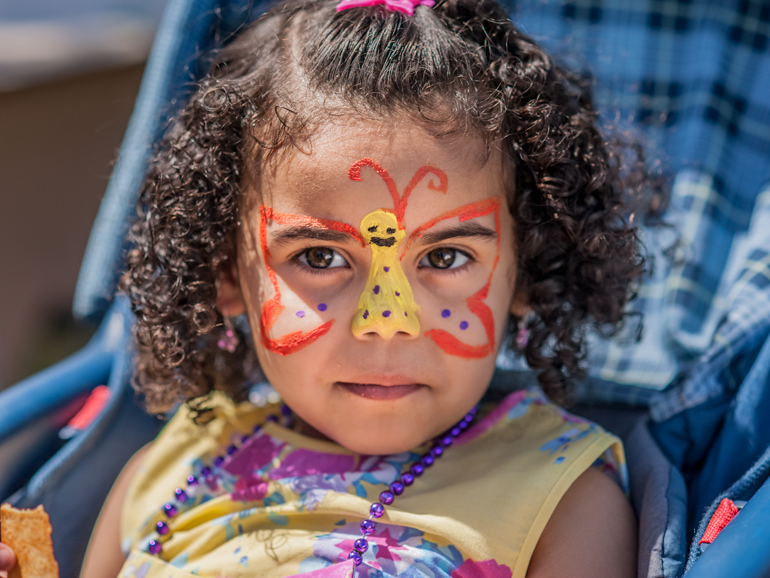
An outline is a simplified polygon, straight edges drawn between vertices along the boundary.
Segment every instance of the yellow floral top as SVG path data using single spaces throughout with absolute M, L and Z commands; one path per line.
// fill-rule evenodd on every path
M 127 557 L 121 578 L 244 577 L 275 578 L 301 575 L 311 578 L 349 578 L 353 573 L 362 578 L 401 577 L 494 578 L 523 577 L 542 531 L 564 493 L 586 469 L 596 464 L 626 485 L 625 461 L 620 441 L 594 424 L 569 414 L 548 401 L 538 388 L 514 392 L 460 435 L 439 460 L 419 478 L 378 518 L 360 567 L 347 558 L 355 540 L 361 537 L 360 524 L 381 492 L 414 462 L 425 448 L 390 456 L 361 456 L 331 442 L 312 439 L 265 420 L 277 407 L 260 408 L 216 398 L 215 419 L 205 426 L 195 425 L 182 408 L 160 434 L 130 489 L 123 509 L 121 533 Z M 175 488 L 185 489 L 188 475 L 200 476 L 215 457 L 262 423 L 262 428 L 223 461 L 220 479 L 188 491 L 184 502 L 175 499 Z M 165 519 L 170 527 L 158 556 L 147 552 L 150 539 L 159 540 L 155 524 Z M 163 506 L 171 501 L 178 513 L 167 519 Z

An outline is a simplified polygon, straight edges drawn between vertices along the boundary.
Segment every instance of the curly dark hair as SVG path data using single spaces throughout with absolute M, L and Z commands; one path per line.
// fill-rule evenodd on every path
M 316 130 L 326 117 L 353 111 L 373 115 L 408 115 L 440 134 L 453 133 L 483 137 L 489 151 L 495 142 L 502 145 L 508 185 L 508 203 L 515 222 L 518 251 L 518 282 L 523 284 L 532 313 L 528 318 L 529 340 L 523 352 L 548 395 L 562 402 L 585 357 L 586 331 L 591 327 L 609 335 L 621 327 L 626 303 L 644 266 L 628 200 L 641 190 L 643 161 L 639 152 L 604 137 L 599 129 L 588 81 L 558 66 L 539 45 L 515 28 L 504 9 L 492 0 L 443 0 L 432 8 L 418 7 L 413 17 L 371 6 L 335 12 L 336 0 L 288 0 L 274 7 L 213 56 L 213 65 L 184 108 L 174 117 L 157 148 L 141 192 L 139 218 L 131 230 L 128 269 L 120 284 L 133 303 L 138 354 L 135 382 L 150 412 L 164 412 L 180 401 L 194 402 L 217 388 L 239 397 L 257 367 L 254 351 L 246 338 L 232 354 L 215 347 L 224 323 L 215 306 L 217 269 L 234 256 L 242 181 L 260 170 L 265 160 Z

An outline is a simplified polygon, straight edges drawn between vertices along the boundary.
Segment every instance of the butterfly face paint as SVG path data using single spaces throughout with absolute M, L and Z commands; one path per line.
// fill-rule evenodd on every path
M 429 173 L 439 177 L 439 185 L 429 181 L 428 189 L 445 194 L 448 188 L 448 180 L 444 171 L 428 165 L 418 170 L 401 196 L 388 172 L 373 160 L 367 158 L 354 163 L 349 170 L 350 180 L 359 180 L 362 167 L 369 166 L 381 176 L 386 183 L 394 203 L 394 214 L 381 209 L 367 215 L 361 222 L 360 234 L 372 248 L 372 264 L 366 286 L 361 296 L 352 325 L 352 331 L 357 336 L 370 331 L 380 332 L 388 337 L 399 331 L 413 335 L 419 332 L 420 326 L 416 314 L 419 308 L 412 295 L 412 290 L 399 262 L 414 241 L 441 222 L 455 218 L 462 222 L 494 213 L 496 238 L 496 256 L 485 285 L 466 300 L 469 312 L 478 318 L 484 330 L 487 341 L 484 345 L 469 345 L 444 329 L 430 329 L 425 333 L 447 354 L 472 359 L 483 358 L 495 352 L 495 330 L 493 313 L 484 301 L 488 295 L 491 282 L 500 257 L 500 199 L 493 198 L 469 204 L 447 212 L 421 225 L 411 233 L 400 257 L 396 259 L 397 250 L 403 236 L 404 220 L 409 197 L 416 185 Z M 458 327 L 463 331 L 469 327 L 468 321 L 462 320 Z M 444 319 L 452 315 L 450 309 L 444 309 L 441 314 Z M 381 236 L 384 228 L 386 236 Z
M 351 236 L 363 244 L 363 239 L 353 227 L 340 222 L 297 215 L 286 214 L 274 212 L 271 208 L 263 206 L 260 209 L 260 225 L 259 230 L 260 244 L 269 278 L 274 290 L 274 296 L 263 305 L 260 323 L 262 344 L 268 350 L 281 355 L 286 355 L 297 351 L 310 344 L 329 331 L 334 322 L 334 318 L 308 331 L 295 331 L 278 338 L 270 338 L 270 331 L 285 308 L 281 303 L 281 293 L 276 274 L 270 263 L 270 253 L 267 241 L 267 226 L 270 221 L 281 224 L 321 228 L 343 232 Z M 327 308 L 326 303 L 319 303 L 316 308 L 323 313 Z M 305 311 L 297 311 L 295 315 L 300 318 L 304 318 Z
M 372 252 L 372 260 L 367 282 L 358 304 L 352 323 L 352 330 L 356 338 L 368 332 L 375 332 L 388 339 L 398 332 L 414 335 L 419 334 L 420 327 L 417 315 L 419 308 L 414 299 L 411 287 L 398 259 L 398 249 L 406 234 L 398 225 L 395 215 L 379 208 L 364 217 L 361 223 L 360 232 L 366 243 L 370 245 Z
M 501 236 L 500 223 L 500 199 L 494 198 L 467 205 L 446 213 L 430 221 L 419 227 L 410 235 L 407 247 L 417 238 L 440 222 L 457 217 L 462 222 L 493 213 L 495 220 L 496 242 L 496 254 L 493 266 L 486 283 L 480 290 L 466 299 L 468 310 L 479 319 L 486 333 L 487 343 L 483 345 L 475 346 L 465 343 L 447 331 L 440 329 L 432 329 L 426 332 L 426 336 L 430 337 L 442 350 L 449 354 L 467 358 L 482 358 L 495 352 L 495 336 L 494 319 L 491 309 L 484 301 L 488 296 L 491 283 L 500 258 L 500 240 Z M 468 321 L 461 321 L 459 328 L 464 331 L 468 328 Z M 448 315 L 441 314 L 445 317 L 449 317 L 452 313 L 445 309 Z

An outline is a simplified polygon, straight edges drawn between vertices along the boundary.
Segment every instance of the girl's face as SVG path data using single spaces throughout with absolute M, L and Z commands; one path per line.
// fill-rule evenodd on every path
M 494 372 L 495 358 L 510 313 L 523 314 L 524 303 L 514 297 L 516 262 L 512 218 L 507 208 L 500 157 L 496 153 L 483 165 L 481 143 L 471 138 L 435 138 L 411 121 L 348 122 L 327 126 L 300 150 L 268 163 L 258 181 L 246 185 L 237 240 L 237 267 L 219 275 L 218 306 L 224 315 L 248 314 L 261 368 L 287 404 L 310 426 L 354 452 L 377 455 L 405 451 L 443 432 L 457 421 L 481 398 Z

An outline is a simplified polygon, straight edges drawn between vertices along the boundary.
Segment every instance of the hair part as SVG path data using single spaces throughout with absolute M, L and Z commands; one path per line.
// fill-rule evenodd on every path
M 528 319 L 529 341 L 523 352 L 545 390 L 554 400 L 565 401 L 571 380 L 581 375 L 589 326 L 611 335 L 622 326 L 625 305 L 642 270 L 639 239 L 629 220 L 627 199 L 636 195 L 645 181 L 641 150 L 616 138 L 611 143 L 600 133 L 588 83 L 554 63 L 541 47 L 516 29 L 501 6 L 492 0 L 444 0 L 432 8 L 418 7 L 412 18 L 374 6 L 335 12 L 336 0 L 289 0 L 274 7 L 214 56 L 212 68 L 158 145 L 141 192 L 139 218 L 131 230 L 127 270 L 120 286 L 130 297 L 136 317 L 135 336 L 138 349 L 135 385 L 151 412 L 164 412 L 180 401 L 193 401 L 218 388 L 237 398 L 258 371 L 254 350 L 244 337 L 233 354 L 215 347 L 224 323 L 216 308 L 216 272 L 231 257 L 244 179 L 257 181 L 266 164 L 318 132 L 328 120 L 352 115 L 414 118 L 438 137 L 454 134 L 481 137 L 488 147 L 501 146 L 507 179 L 508 205 L 516 226 L 518 283 L 523 284 L 532 314 Z

